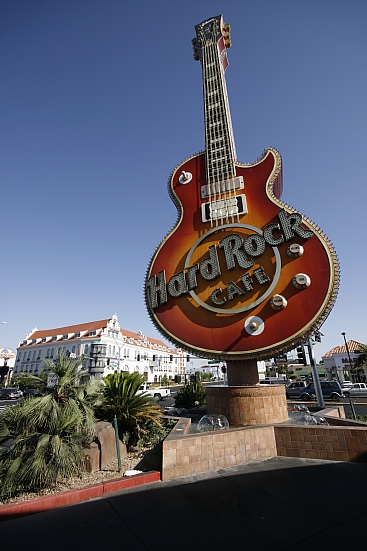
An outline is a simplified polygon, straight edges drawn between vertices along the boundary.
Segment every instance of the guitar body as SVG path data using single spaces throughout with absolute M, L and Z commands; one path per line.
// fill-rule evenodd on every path
M 318 329 L 329 313 L 336 298 L 339 278 L 339 265 L 332 245 L 316 225 L 280 200 L 282 185 L 281 157 L 275 149 L 267 149 L 258 161 L 247 166 L 236 161 L 224 74 L 227 65 L 226 50 L 229 45 L 228 28 L 219 16 L 196 26 L 198 38 L 193 40 L 195 60 L 201 58 L 203 70 L 206 150 L 186 160 L 174 170 L 168 184 L 169 193 L 178 211 L 177 222 L 155 251 L 147 271 L 145 297 L 149 314 L 157 329 L 171 342 L 199 356 L 224 360 L 250 359 L 272 357 L 295 346 Z

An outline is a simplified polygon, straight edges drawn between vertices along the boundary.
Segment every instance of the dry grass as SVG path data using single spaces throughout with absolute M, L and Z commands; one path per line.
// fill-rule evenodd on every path
M 117 460 L 108 465 L 105 469 L 91 473 L 86 472 L 81 476 L 58 482 L 54 487 L 44 489 L 37 492 L 25 492 L 6 500 L 0 502 L 0 504 L 14 503 L 31 500 L 43 496 L 56 494 L 65 491 L 78 489 L 116 478 L 120 478 L 124 475 L 125 471 L 134 470 L 145 472 L 153 470 L 161 471 L 162 444 L 152 447 L 146 447 L 138 451 L 131 451 L 125 457 L 121 458 L 122 468 L 120 473 L 118 470 L 118 464 Z

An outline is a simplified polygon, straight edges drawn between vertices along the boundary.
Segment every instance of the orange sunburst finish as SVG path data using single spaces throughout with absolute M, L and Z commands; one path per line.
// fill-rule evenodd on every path
M 244 188 L 202 198 L 202 191 L 209 180 L 207 166 L 209 155 L 198 154 L 179 165 L 172 174 L 168 186 L 170 195 L 178 210 L 177 223 L 158 247 L 149 265 L 146 282 L 146 302 L 150 316 L 157 328 L 170 340 L 179 346 L 201 356 L 232 360 L 273 356 L 282 351 L 291 349 L 300 341 L 317 329 L 329 313 L 336 298 L 339 272 L 337 259 L 331 244 L 320 230 L 304 216 L 298 232 L 291 215 L 297 211 L 280 201 L 282 185 L 280 155 L 275 149 L 267 149 L 259 161 L 248 166 L 233 162 L 232 171 L 236 177 L 243 177 Z M 238 196 L 245 197 L 246 207 L 243 213 L 221 217 L 207 221 L 202 220 L 202 203 Z M 291 280 L 298 274 L 306 274 L 312 283 L 308 287 L 301 289 L 295 287 Z M 287 301 L 285 309 L 277 310 L 271 306 L 271 298 L 279 294 Z M 301 256 L 291 258 L 286 249 L 292 244 L 302 245 L 304 251 Z M 276 245 L 263 241 L 270 224 L 275 224 L 271 233 L 272 239 L 283 238 L 283 242 Z M 257 237 L 263 249 L 245 248 L 252 235 Z M 250 320 L 260 323 L 259 330 L 248 330 Z M 233 254 L 234 239 L 243 244 Z M 241 263 L 238 255 L 247 257 L 248 265 Z M 182 181 L 182 173 L 192 176 L 191 180 Z M 227 106 L 222 115 L 229 117 L 229 111 Z M 226 143 L 230 143 L 231 137 L 229 132 Z

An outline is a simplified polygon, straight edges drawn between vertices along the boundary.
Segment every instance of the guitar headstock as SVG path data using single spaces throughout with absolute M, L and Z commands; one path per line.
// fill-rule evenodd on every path
M 228 48 L 231 46 L 230 31 L 230 25 L 223 22 L 223 16 L 221 15 L 209 19 L 195 26 L 196 36 L 192 41 L 194 52 L 194 60 L 200 60 L 202 50 L 207 47 L 217 44 L 223 36 L 224 47 Z

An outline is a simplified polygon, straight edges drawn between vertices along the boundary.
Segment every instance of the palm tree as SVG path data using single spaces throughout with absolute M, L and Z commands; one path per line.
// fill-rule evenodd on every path
M 45 362 L 48 368 L 55 376 L 56 383 L 45 396 L 29 399 L 6 409 L 0 418 L 0 443 L 10 439 L 11 445 L 0 454 L 0 497 L 7 497 L 25 489 L 34 490 L 50 486 L 60 480 L 82 472 L 84 465 L 83 446 L 94 433 L 93 397 L 97 396 L 99 386 L 82 367 L 83 358 L 72 359 L 61 352 L 55 363 L 49 360 Z M 39 377 L 31 376 L 36 386 L 43 382 Z
M 140 441 L 149 434 L 149 429 L 153 424 L 159 429 L 163 427 L 158 417 L 162 414 L 161 408 L 156 403 L 154 399 L 145 392 L 138 392 L 145 379 L 137 373 L 115 373 L 107 376 L 104 380 L 105 384 L 102 404 L 96 411 L 97 416 L 102 419 L 112 422 L 116 416 L 120 435 L 128 446 L 136 445 Z
M 353 370 L 355 371 L 364 373 L 364 369 L 367 365 L 367 345 L 365 345 L 361 344 L 358 350 L 354 350 L 356 354 L 360 354 L 355 363 L 354 364 Z

